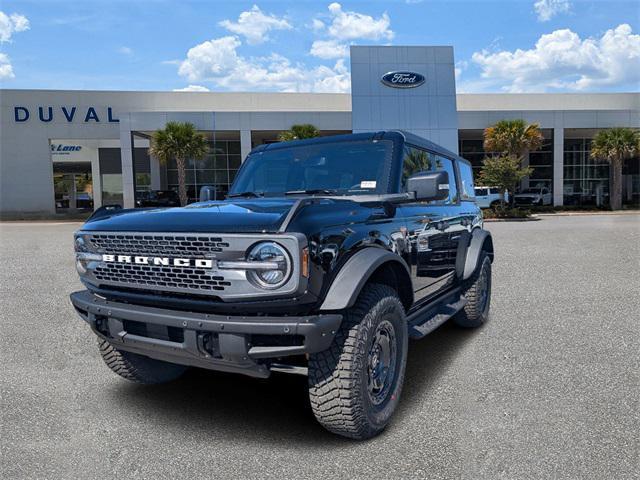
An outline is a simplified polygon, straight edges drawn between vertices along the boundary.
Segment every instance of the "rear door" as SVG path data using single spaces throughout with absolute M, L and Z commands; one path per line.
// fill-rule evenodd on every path
M 464 232 L 469 232 L 466 223 L 463 219 L 458 191 L 456 171 L 452 160 L 418 148 L 406 145 L 404 150 L 402 180 L 402 188 L 406 189 L 406 180 L 410 175 L 422 171 L 447 171 L 449 178 L 449 196 L 445 201 L 431 202 L 416 201 L 402 205 L 399 210 L 406 226 L 409 248 L 409 260 L 416 306 L 452 285 L 455 280 L 455 272 L 459 241 Z

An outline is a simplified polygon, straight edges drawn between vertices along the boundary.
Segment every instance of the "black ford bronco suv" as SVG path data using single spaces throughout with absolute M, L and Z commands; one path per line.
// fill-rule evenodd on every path
M 126 379 L 147 384 L 175 380 L 190 366 L 267 378 L 272 371 L 307 374 L 311 407 L 318 421 L 331 432 L 357 439 L 372 437 L 385 428 L 399 401 L 404 377 L 409 338 L 420 339 L 450 318 L 463 327 L 478 327 L 488 319 L 494 246 L 475 201 L 471 164 L 455 154 L 417 136 L 396 130 L 329 137 L 258 146 L 246 158 L 225 201 L 202 201 L 180 208 L 97 211 L 75 235 L 76 266 L 86 290 L 71 294 L 73 306 L 98 337 L 99 348 L 106 365 Z

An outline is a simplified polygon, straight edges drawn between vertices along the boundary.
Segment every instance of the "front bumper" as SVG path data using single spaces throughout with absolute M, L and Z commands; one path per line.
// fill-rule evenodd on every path
M 85 290 L 70 294 L 71 302 L 82 319 L 86 321 L 97 335 L 107 340 L 119 349 L 174 363 L 265 378 L 270 374 L 269 366 L 271 361 L 280 357 L 319 352 L 328 349 L 342 320 L 341 314 L 323 314 L 308 316 L 238 316 L 187 312 L 108 301 Z
M 514 204 L 519 205 L 534 205 L 540 203 L 542 203 L 541 200 L 533 197 L 515 197 L 514 200 Z

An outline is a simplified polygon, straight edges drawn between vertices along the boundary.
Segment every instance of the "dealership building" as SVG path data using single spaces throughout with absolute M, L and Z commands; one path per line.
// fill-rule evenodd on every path
M 88 91 L 0 90 L 0 214 L 7 215 L 70 213 L 114 203 L 133 208 L 146 191 L 177 189 L 177 171 L 174 163 L 162 164 L 148 155 L 149 137 L 169 121 L 191 122 L 209 139 L 210 151 L 204 159 L 188 162 L 187 179 L 189 194 L 194 200 L 201 186 L 214 184 L 220 192 L 225 192 L 247 154 L 256 145 L 276 141 L 278 134 L 295 124 L 311 123 L 325 135 L 401 128 L 424 137 L 466 157 L 478 172 L 487 153 L 483 149 L 482 130 L 503 119 L 520 119 L 539 124 L 545 139 L 543 146 L 523 159 L 534 171 L 522 186 L 550 188 L 555 205 L 603 205 L 608 203 L 609 165 L 589 157 L 590 141 L 599 130 L 614 127 L 640 128 L 640 93 L 564 94 L 456 94 L 453 47 L 368 47 L 351 47 L 351 94 Z M 623 203 L 638 205 L 640 193 L 640 158 L 627 161 L 623 168 Z

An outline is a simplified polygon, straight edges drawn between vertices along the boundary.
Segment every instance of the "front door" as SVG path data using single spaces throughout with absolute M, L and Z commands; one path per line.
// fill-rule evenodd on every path
M 440 202 L 414 202 L 401 205 L 399 213 L 406 225 L 409 244 L 408 261 L 411 271 L 416 306 L 429 299 L 437 293 L 451 286 L 455 281 L 458 246 L 460 241 L 469 231 L 467 219 L 460 214 L 461 209 L 457 190 L 456 174 L 453 163 L 450 159 L 412 147 L 406 146 L 404 158 L 402 180 L 403 188 L 409 176 L 420 171 L 446 171 L 449 175 L 449 198 Z
M 56 213 L 64 213 L 82 211 L 89 211 L 93 210 L 93 188 L 91 170 L 91 164 L 88 162 L 77 163 L 67 162 L 53 162 L 53 172 L 55 203 Z

